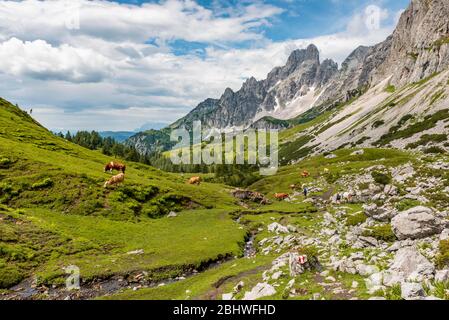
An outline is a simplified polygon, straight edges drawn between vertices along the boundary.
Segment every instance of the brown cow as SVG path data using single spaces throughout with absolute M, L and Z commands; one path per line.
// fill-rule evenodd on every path
M 283 193 L 276 193 L 275 196 L 276 199 L 280 201 L 290 198 L 289 194 Z
M 309 177 L 310 175 L 310 173 L 308 171 L 304 170 L 301 174 L 302 177 L 305 178 Z
M 191 185 L 200 185 L 201 181 L 201 177 L 193 177 L 189 179 L 188 183 Z
M 116 185 L 123 182 L 124 182 L 125 176 L 125 175 L 123 172 L 119 174 L 110 178 L 109 180 L 104 183 L 104 188 L 108 188 L 106 187 Z
M 125 173 L 126 167 L 126 165 L 118 162 L 110 161 L 104 168 L 104 172 L 108 171 L 112 173 L 114 171 L 112 170 L 117 170 L 123 173 Z

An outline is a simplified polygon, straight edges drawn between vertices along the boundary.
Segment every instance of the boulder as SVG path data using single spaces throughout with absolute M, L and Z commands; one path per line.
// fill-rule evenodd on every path
M 243 300 L 252 300 L 250 301 L 256 300 L 263 297 L 268 297 L 273 295 L 277 293 L 274 287 L 267 283 L 258 283 L 250 292 L 246 292 L 244 296 Z
M 171 217 L 169 218 L 173 217 L 177 217 L 178 216 L 176 212 L 171 211 L 168 215 L 167 217 Z
M 448 240 L 449 238 L 449 229 L 444 229 L 440 235 L 439 239 L 441 240 L 439 241 Z
M 328 154 L 330 155 L 326 155 L 325 158 L 328 159 L 332 159 L 337 158 L 337 155 L 333 154 Z
M 398 283 L 401 277 L 406 280 L 415 281 L 422 281 L 426 279 L 432 279 L 435 271 L 434 265 L 426 258 L 421 254 L 419 252 L 416 247 L 406 247 L 399 250 L 398 251 L 395 256 L 393 262 L 388 271 L 397 279 Z M 394 284 L 392 281 L 390 284 Z
M 288 228 L 288 227 L 283 226 L 280 224 L 275 222 L 275 223 L 270 224 L 268 227 L 268 231 L 271 232 L 278 234 L 281 233 L 288 233 L 290 232 Z
M 393 218 L 391 222 L 392 228 L 394 233 L 399 240 L 410 239 L 419 239 L 428 237 L 441 232 L 443 228 L 441 220 L 435 217 L 432 209 L 423 206 L 419 206 L 400 213 Z
M 378 205 L 374 203 L 366 205 L 363 205 L 364 212 L 367 216 L 372 218 L 377 221 L 386 222 L 390 220 L 392 216 L 392 212 L 383 207 L 376 206 Z
M 389 185 L 389 184 L 384 187 L 384 192 L 385 194 L 390 196 L 394 196 L 398 194 L 398 189 L 396 186 L 392 185 Z
M 363 276 L 369 276 L 375 273 L 377 273 L 379 272 L 379 268 L 377 266 L 371 265 L 360 264 L 356 266 L 356 267 L 358 274 L 362 275 Z
M 358 150 L 353 152 L 352 154 L 351 152 L 351 156 L 362 155 L 364 154 L 364 150 L 362 149 L 363 150 Z
M 421 284 L 419 283 L 411 283 L 405 282 L 401 284 L 401 297 L 406 300 L 414 300 L 424 296 L 425 295 L 424 290 Z

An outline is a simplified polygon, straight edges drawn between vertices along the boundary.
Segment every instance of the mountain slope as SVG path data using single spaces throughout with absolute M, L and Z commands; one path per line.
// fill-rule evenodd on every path
M 29 289 L 12 293 L 10 297 L 25 298 L 28 293 L 45 298 L 63 298 L 68 294 L 59 286 L 65 283 L 66 274 L 62 268 L 73 264 L 80 268 L 84 288 L 78 297 L 87 298 L 109 293 L 95 288 L 95 282 L 113 277 L 128 278 L 144 272 L 147 276 L 141 279 L 147 281 L 179 276 L 229 256 L 239 256 L 242 251 L 241 245 L 247 232 L 234 222 L 228 213 L 236 209 L 235 201 L 226 187 L 215 184 L 203 183 L 200 187 L 187 184 L 188 177 L 166 173 L 138 163 L 127 163 L 126 178 L 121 186 L 105 189 L 102 184 L 110 178 L 110 174 L 102 172 L 104 164 L 112 160 L 99 152 L 86 149 L 55 136 L 32 119 L 29 115 L 0 98 L 0 293 L 18 283 L 24 281 L 19 287 Z M 176 211 L 178 216 L 174 218 L 165 217 L 171 211 Z M 127 282 L 116 282 L 118 291 Z M 33 276 L 37 276 L 37 283 L 33 283 Z M 48 290 L 53 284 L 58 288 Z M 128 253 L 138 250 L 136 254 Z
M 228 88 L 220 99 L 208 99 L 184 117 L 169 127 L 171 129 L 181 126 L 190 127 L 193 121 L 202 120 L 203 126 L 219 128 L 245 128 L 249 127 L 262 128 L 287 129 L 296 125 L 295 118 L 310 114 L 317 115 L 336 108 L 341 112 L 333 113 L 330 120 L 321 127 L 318 139 L 308 139 L 307 148 L 312 149 L 315 145 L 325 142 L 320 149 L 326 150 L 358 142 L 367 137 L 365 145 L 372 145 L 404 116 L 411 112 L 415 114 L 415 118 L 422 118 L 444 108 L 447 103 L 447 86 L 444 76 L 449 67 L 449 3 L 444 0 L 413 0 L 401 17 L 394 33 L 383 42 L 371 47 L 359 47 L 350 54 L 339 69 L 333 61 L 327 60 L 320 63 L 318 49 L 311 44 L 307 49 L 293 51 L 285 66 L 273 69 L 265 80 L 248 79 L 239 91 L 235 92 Z M 152 143 L 155 132 L 143 132 L 129 139 L 128 144 L 138 144 L 138 151 L 145 153 L 157 149 Z M 418 88 L 413 88 L 414 85 L 432 77 L 441 72 L 441 76 Z M 340 132 L 334 125 L 338 123 L 342 129 L 350 124 L 352 128 L 351 132 Z M 392 103 L 401 106 L 387 112 L 383 106 Z M 359 101 L 342 111 L 341 105 L 347 105 L 361 96 Z M 374 128 L 369 126 L 379 122 L 385 125 Z M 163 139 L 169 140 L 168 127 Z M 414 101 L 408 101 L 411 95 L 416 96 Z M 304 134 L 295 137 L 305 140 Z M 391 98 L 396 101 L 387 101 Z

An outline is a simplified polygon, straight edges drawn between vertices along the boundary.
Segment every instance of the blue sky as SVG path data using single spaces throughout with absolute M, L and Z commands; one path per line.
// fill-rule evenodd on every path
M 37 119 L 53 130 L 95 129 L 100 130 L 131 130 L 147 123 L 170 123 L 181 117 L 207 97 L 219 97 L 226 87 L 237 90 L 245 79 L 251 76 L 261 79 L 275 66 L 284 64 L 291 51 L 314 43 L 319 47 L 322 59 L 331 58 L 341 63 L 348 54 L 359 45 L 372 45 L 385 39 L 393 30 L 400 13 L 409 4 L 408 0 L 276 0 L 259 1 L 215 0 L 119 1 L 81 0 L 65 2 L 26 0 L 20 2 L 0 0 L 0 96 L 19 104 L 25 109 L 32 108 Z

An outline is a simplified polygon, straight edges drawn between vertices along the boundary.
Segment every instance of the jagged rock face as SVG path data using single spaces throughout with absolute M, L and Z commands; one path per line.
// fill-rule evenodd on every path
M 400 86 L 423 79 L 447 68 L 449 64 L 449 45 L 443 45 L 449 43 L 449 1 L 445 0 L 413 0 L 410 6 L 403 14 L 400 19 L 397 27 L 393 34 L 391 42 L 391 48 L 385 61 L 379 68 L 376 73 L 373 80 L 377 81 L 384 78 L 388 75 L 392 75 L 391 83 Z
M 309 93 L 312 88 L 319 88 L 326 84 L 329 80 L 338 70 L 338 65 L 331 60 L 326 60 L 320 65 L 319 51 L 313 44 L 305 49 L 292 51 L 285 66 L 275 68 L 268 74 L 267 79 L 258 81 L 254 78 L 248 79 L 239 91 L 235 92 L 228 88 L 219 100 L 208 99 L 192 111 L 189 115 L 173 124 L 171 128 L 187 125 L 196 120 L 201 120 L 205 127 L 225 128 L 232 127 L 241 127 L 246 128 L 265 115 L 276 114 L 276 110 L 284 110 L 290 102 Z M 284 118 L 296 116 L 293 109 L 291 115 L 288 109 L 285 113 Z M 257 117 L 258 113 L 263 116 Z M 307 109 L 312 105 L 307 105 Z M 311 104 L 308 100 L 306 103 Z

